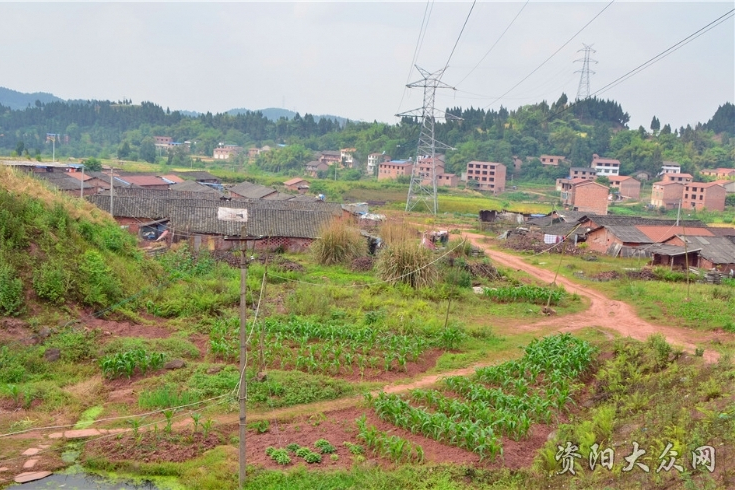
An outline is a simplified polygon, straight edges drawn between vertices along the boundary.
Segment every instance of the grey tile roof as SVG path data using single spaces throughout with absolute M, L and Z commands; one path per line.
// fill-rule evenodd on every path
M 193 181 L 186 181 L 184 182 L 175 184 L 170 186 L 170 190 L 175 192 L 184 191 L 202 193 L 217 195 L 219 197 L 224 195 L 223 193 L 209 186 Z
M 598 226 L 633 226 L 640 225 L 667 226 L 676 225 L 676 219 L 662 219 L 641 217 L 623 216 L 608 215 L 600 216 L 593 216 L 591 214 L 588 218 Z M 680 225 L 687 227 L 695 227 L 697 228 L 707 226 L 699 220 L 680 220 Z
M 220 202 L 222 194 L 220 193 L 200 192 L 181 190 L 174 192 L 167 190 L 138 188 L 134 187 L 126 188 L 120 188 L 116 187 L 114 191 L 116 197 L 130 197 L 160 199 L 189 199 L 200 200 L 205 199 Z M 100 191 L 100 195 L 109 196 L 110 190 Z M 209 188 L 208 186 L 203 186 Z
M 203 180 L 216 180 L 218 183 L 220 180 L 219 178 L 205 171 L 188 171 L 184 172 L 176 172 L 174 173 L 184 179 Z
M 715 264 L 731 264 L 735 263 L 735 244 L 726 237 L 704 237 L 686 236 L 688 246 L 701 249 L 700 255 Z
M 248 182 L 241 182 L 229 188 L 230 192 L 235 193 L 245 198 L 252 199 L 260 199 L 275 193 L 278 192 L 273 188 L 264 186 Z
M 634 226 L 606 226 L 606 229 L 615 236 L 625 243 L 642 243 L 644 244 L 653 243 L 653 241 Z
M 222 201 L 207 199 L 178 199 L 146 198 L 122 196 L 114 199 L 115 217 L 131 217 L 149 220 L 169 218 L 173 229 L 191 233 L 226 235 L 239 235 L 242 223 L 217 220 L 218 207 L 225 207 L 248 210 L 247 232 L 249 236 L 274 236 L 308 238 L 317 238 L 322 225 L 334 218 L 342 215 L 341 205 L 336 203 L 314 202 L 272 201 L 263 200 L 251 201 Z M 102 209 L 109 212 L 110 196 L 89 196 L 88 200 Z
M 675 245 L 660 244 L 656 244 L 646 248 L 650 251 L 650 253 L 662 255 L 675 256 L 684 255 L 685 251 L 684 247 L 675 246 Z M 701 248 L 688 248 L 685 253 L 690 253 L 701 252 Z
M 534 225 L 540 227 L 544 227 L 559 223 L 575 223 L 580 219 L 586 216 L 594 216 L 591 214 L 577 211 L 565 210 L 557 211 L 557 216 L 555 219 L 552 212 L 545 216 L 529 219 L 527 222 L 528 225 Z
M 47 182 L 52 186 L 60 190 L 80 190 L 82 185 L 81 181 L 60 172 L 56 173 L 52 172 L 40 173 L 32 174 Z M 90 185 L 87 183 L 83 183 L 84 189 L 94 188 L 95 186 Z

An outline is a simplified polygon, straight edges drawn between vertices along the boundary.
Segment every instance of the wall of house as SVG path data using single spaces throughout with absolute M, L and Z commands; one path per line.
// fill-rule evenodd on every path
M 620 185 L 620 194 L 626 197 L 633 199 L 640 199 L 640 182 L 636 181 L 633 179 L 627 179 L 622 181 Z
M 248 241 L 248 248 L 258 251 L 274 251 L 280 249 L 292 253 L 306 252 L 314 239 L 306 238 L 282 237 L 272 237 L 261 240 Z M 195 236 L 189 236 L 187 240 L 192 250 L 235 250 L 240 249 L 242 242 L 235 240 L 225 240 L 223 236 L 209 235 L 197 235 Z
M 622 241 L 612 234 L 605 228 L 601 228 L 588 234 L 586 243 L 588 244 L 589 249 L 601 253 L 606 253 L 610 246 L 616 243 L 622 245 Z
M 700 262 L 699 267 L 708 270 L 715 269 L 719 271 L 724 273 L 728 273 L 732 270 L 735 270 L 735 263 L 723 264 L 715 264 L 711 261 L 703 257 L 700 257 Z
M 583 185 L 576 185 L 574 191 L 574 198 L 573 205 L 576 210 L 583 212 L 591 212 L 600 215 L 607 215 L 608 193 L 608 189 L 604 186 L 585 184 Z

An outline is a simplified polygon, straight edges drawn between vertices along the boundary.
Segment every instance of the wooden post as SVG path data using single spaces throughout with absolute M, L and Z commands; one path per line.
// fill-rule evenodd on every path
M 241 376 L 238 396 L 239 406 L 239 489 L 244 486 L 246 478 L 246 408 L 247 386 L 246 376 L 247 356 L 247 313 L 246 304 L 247 282 L 247 241 L 245 240 L 246 234 L 246 225 L 241 226 L 241 237 L 243 243 L 240 267 L 240 278 L 241 282 L 240 293 L 240 331 L 239 335 L 240 349 L 240 368 Z

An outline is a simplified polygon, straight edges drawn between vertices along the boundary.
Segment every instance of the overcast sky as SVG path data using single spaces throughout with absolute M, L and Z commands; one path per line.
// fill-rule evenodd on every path
M 421 78 L 415 69 L 409 73 L 427 3 L 421 2 L 175 3 L 0 3 L 0 85 L 24 92 L 45 91 L 66 99 L 148 100 L 172 109 L 220 112 L 233 108 L 283 107 L 303 113 L 340 115 L 356 120 L 396 122 L 395 113 L 421 106 L 421 89 L 404 90 L 406 82 Z M 544 100 L 554 102 L 563 90 L 573 99 L 578 91 L 580 63 L 573 64 L 583 43 L 595 45 L 592 93 L 734 8 L 732 2 L 615 2 L 533 75 L 501 99 L 495 101 L 535 69 L 604 8 L 607 2 L 529 2 L 494 49 L 476 66 L 525 3 L 478 1 L 442 80 L 458 89 L 438 91 L 437 106 L 516 107 Z M 658 63 L 600 96 L 617 100 L 631 116 L 630 127 L 649 126 L 653 114 L 675 127 L 707 120 L 721 104 L 735 99 L 735 26 L 732 17 Z M 469 11 L 470 2 L 434 2 L 416 62 L 431 72 L 444 67 Z

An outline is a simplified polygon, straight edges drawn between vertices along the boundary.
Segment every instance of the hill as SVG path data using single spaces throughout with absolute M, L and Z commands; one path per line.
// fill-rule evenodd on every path
M 58 101 L 62 101 L 64 100 L 49 93 L 42 92 L 30 93 L 25 93 L 2 87 L 0 87 L 0 104 L 13 110 L 21 110 L 25 109 L 29 106 L 34 106 L 37 100 L 41 103 L 46 103 Z
M 258 112 L 262 113 L 264 117 L 272 121 L 276 121 L 282 118 L 290 120 L 294 118 L 297 113 L 288 109 L 278 108 L 266 108 L 253 111 L 248 109 L 240 108 L 237 108 L 227 111 L 227 114 L 233 115 L 244 114 L 251 112 Z M 343 117 L 331 115 L 313 115 L 314 121 L 318 123 L 320 119 L 326 119 L 335 120 L 341 124 L 344 124 L 348 119 Z

